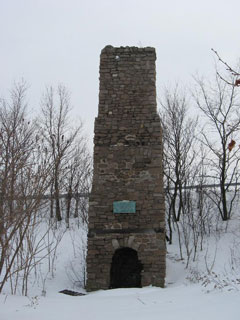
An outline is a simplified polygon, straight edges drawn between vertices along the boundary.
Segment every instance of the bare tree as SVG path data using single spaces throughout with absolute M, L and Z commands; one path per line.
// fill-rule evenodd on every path
M 161 108 L 160 112 L 163 131 L 164 157 L 164 172 L 166 196 L 168 203 L 168 222 L 170 243 L 172 240 L 172 221 L 179 221 L 181 215 L 185 209 L 186 195 L 183 188 L 190 183 L 190 179 L 193 174 L 193 164 L 195 157 L 194 145 L 195 143 L 195 134 L 197 126 L 197 118 L 191 118 L 189 115 L 189 105 L 185 94 L 181 94 L 177 85 L 173 91 L 165 90 L 164 97 L 161 103 Z
M 35 216 L 42 206 L 41 197 L 48 188 L 48 177 L 50 170 L 50 166 L 47 153 L 38 142 L 35 129 L 36 129 L 35 123 L 28 120 L 25 102 L 26 85 L 22 83 L 15 85 L 11 92 L 11 98 L 10 103 L 2 98 L 0 106 L 0 191 L 1 195 L 0 200 L 0 273 L 1 277 L 0 288 L 0 292 L 10 276 L 19 270 L 23 269 L 26 265 L 26 260 L 16 263 L 20 252 L 23 248 L 23 243 L 30 227 L 33 225 Z
M 41 123 L 42 129 L 42 134 L 44 138 L 44 142 L 51 155 L 53 166 L 51 177 L 51 185 L 50 190 L 52 198 L 51 203 L 51 217 L 53 217 L 54 205 L 55 203 L 55 215 L 58 222 L 62 220 L 60 201 L 60 193 L 64 191 L 66 179 L 68 172 L 69 164 L 74 154 L 74 150 L 76 146 L 78 135 L 81 134 L 82 127 L 82 123 L 74 128 L 69 122 L 70 102 L 70 96 L 65 86 L 59 85 L 56 91 L 56 93 L 52 87 L 47 87 L 42 100 L 42 119 Z M 67 190 L 71 195 L 71 189 Z
M 211 50 L 212 50 L 218 59 L 219 62 L 225 67 L 225 71 L 227 71 L 227 76 L 223 76 L 217 69 L 216 73 L 219 78 L 227 84 L 233 86 L 240 86 L 240 75 L 239 68 L 235 68 L 231 67 L 228 63 L 221 58 L 217 51 L 212 48 Z M 229 78 L 229 74 L 231 75 L 230 80 Z
M 85 139 L 81 132 L 82 124 L 74 128 L 68 123 L 69 99 L 67 91 L 63 86 L 59 86 L 57 92 L 58 102 L 56 106 L 52 87 L 47 89 L 43 99 L 43 113 L 42 122 L 29 120 L 25 102 L 26 86 L 23 82 L 13 87 L 10 101 L 2 99 L 0 103 L 0 230 L 0 293 L 7 281 L 10 285 L 12 294 L 21 286 L 22 294 L 27 295 L 29 278 L 33 270 L 37 272 L 40 261 L 48 256 L 49 266 L 49 271 L 53 275 L 54 266 L 57 248 L 63 234 L 52 228 L 53 223 L 50 219 L 43 229 L 44 213 L 46 206 L 46 201 L 43 196 L 52 189 L 51 201 L 55 204 L 56 219 L 61 220 L 62 216 L 60 205 L 60 192 L 68 193 L 67 207 L 68 225 L 71 211 L 75 215 L 80 207 L 82 221 L 86 223 L 87 219 L 87 199 L 79 200 L 77 193 L 85 192 L 89 190 L 91 174 L 91 158 L 88 153 Z M 75 209 L 70 200 L 76 197 L 76 204 Z
M 239 179 L 239 171 L 238 167 L 239 161 L 239 147 L 235 146 L 235 141 L 239 141 L 240 118 L 238 98 L 238 94 L 235 86 L 229 86 L 226 81 L 222 80 L 216 71 L 215 82 L 212 84 L 198 78 L 195 79 L 198 86 L 194 95 L 197 106 L 204 116 L 206 120 L 202 133 L 202 141 L 208 150 L 208 155 L 206 159 L 210 172 L 208 176 L 220 185 L 220 193 L 217 189 L 209 191 L 208 195 L 216 205 L 223 220 L 228 220 L 231 216 L 233 205 L 237 190 L 237 184 L 232 195 L 227 195 L 232 183 L 237 183 Z
M 92 172 L 92 168 L 91 157 L 89 154 L 86 144 L 81 138 L 78 142 L 74 151 L 73 157 L 69 160 L 68 169 L 66 177 L 66 181 L 65 186 L 67 194 L 66 203 L 66 223 L 69 228 L 69 219 L 71 215 L 71 209 L 74 207 L 72 216 L 75 218 L 81 217 L 81 223 L 87 223 L 88 202 L 88 198 L 80 195 L 84 194 L 88 195 L 90 191 Z M 75 201 L 75 207 L 72 203 L 73 198 Z

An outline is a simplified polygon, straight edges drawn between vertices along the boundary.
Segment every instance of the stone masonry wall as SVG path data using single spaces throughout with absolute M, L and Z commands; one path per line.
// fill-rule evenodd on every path
M 165 270 L 165 235 L 163 182 L 162 169 L 162 146 L 160 122 L 156 107 L 155 68 L 156 57 L 154 48 L 121 47 L 117 48 L 107 46 L 101 51 L 100 72 L 99 112 L 95 122 L 94 155 L 94 171 L 92 191 L 90 198 L 89 211 L 89 227 L 87 265 L 87 291 L 109 288 L 112 257 L 116 249 L 124 247 L 132 248 L 136 250 L 143 266 L 142 279 L 142 285 L 164 286 Z M 136 214 L 113 214 L 113 202 L 123 200 L 136 201 Z

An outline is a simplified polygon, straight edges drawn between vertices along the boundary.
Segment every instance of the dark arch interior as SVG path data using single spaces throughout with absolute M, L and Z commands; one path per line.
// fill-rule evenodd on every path
M 122 248 L 116 250 L 113 256 L 112 261 L 110 275 L 110 288 L 122 288 L 141 287 L 141 272 L 143 268 L 142 263 L 138 259 L 138 255 L 136 250 L 129 248 Z

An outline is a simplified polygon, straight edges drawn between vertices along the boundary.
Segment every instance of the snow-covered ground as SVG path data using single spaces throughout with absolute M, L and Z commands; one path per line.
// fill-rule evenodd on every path
M 50 295 L 49 297 L 31 298 L 1 295 L 1 299 L 0 320 L 50 320 L 54 319 L 63 320 L 68 319 L 103 320 L 112 319 L 117 320 L 128 319 L 135 320 L 148 319 L 153 320 L 157 319 L 174 320 L 198 320 L 209 319 L 224 320 L 228 319 L 235 320 L 239 320 L 239 302 L 240 296 L 238 292 L 220 292 L 206 293 L 202 292 L 199 285 L 192 285 L 190 286 L 181 285 L 164 289 L 156 288 L 128 289 L 118 289 L 94 292 L 85 296 L 75 297 L 60 294 Z
M 80 291 L 79 286 L 83 280 L 79 275 L 84 269 L 80 262 L 84 251 L 80 244 L 86 240 L 83 232 L 81 233 L 78 228 L 66 231 L 60 244 L 56 258 L 53 278 L 46 270 L 46 266 L 42 266 L 41 277 L 32 282 L 28 297 L 9 295 L 8 287 L 4 288 L 4 293 L 0 295 L 0 320 L 48 320 L 52 319 L 65 320 L 82 319 L 86 320 L 129 319 L 136 319 L 193 320 L 204 319 L 219 320 L 223 319 L 240 320 L 239 306 L 240 296 L 240 249 L 240 219 L 234 218 L 228 224 L 227 232 L 225 226 L 226 222 L 222 223 L 222 228 L 204 241 L 204 249 L 197 252 L 196 261 L 191 261 L 187 270 L 186 267 L 186 260 L 179 260 L 179 250 L 176 239 L 173 246 L 168 245 L 166 288 L 147 287 L 140 289 L 116 289 L 89 293 L 84 296 L 70 296 L 59 293 L 60 290 L 69 289 Z

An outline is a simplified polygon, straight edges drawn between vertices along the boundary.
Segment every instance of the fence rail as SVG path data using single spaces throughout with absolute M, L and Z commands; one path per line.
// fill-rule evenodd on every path
M 202 189 L 211 188 L 220 188 L 221 185 L 219 184 L 206 184 L 202 185 L 198 185 L 184 186 L 180 187 L 184 190 L 194 189 L 198 191 Z M 89 198 L 90 194 L 89 192 L 83 192 L 81 193 L 73 193 L 69 195 L 68 193 L 63 194 L 59 194 L 58 198 L 61 199 L 66 198 L 66 199 L 70 197 L 73 198 Z M 35 199 L 40 198 L 43 200 L 57 199 L 56 195 L 46 194 L 48 195 L 36 195 L 28 196 L 24 199 L 28 198 L 29 199 Z M 231 183 L 229 184 L 225 184 L 225 186 L 240 186 L 240 183 Z M 164 188 L 165 192 L 168 190 L 175 190 L 174 186 L 169 188 Z M 20 200 L 21 198 L 22 197 L 17 197 L 13 199 L 15 200 Z M 13 198 L 8 197 L 4 198 L 8 200 L 12 199 Z M 0 196 L 1 198 L 1 194 Z
M 15 197 L 13 196 L 9 197 L 9 196 L 3 198 L 0 194 L 0 198 L 2 198 L 5 200 L 16 200 L 27 199 L 31 200 L 32 199 L 36 199 L 47 200 L 54 199 L 59 198 L 57 199 L 68 198 L 88 198 L 90 194 L 91 193 L 74 193 L 70 194 L 67 193 L 63 194 L 59 194 L 58 197 L 54 194 L 53 195 L 49 194 L 43 195 L 40 194 L 36 195 L 31 195 L 24 197 Z
M 182 186 L 181 188 L 186 190 L 189 189 L 194 189 L 199 190 L 209 188 L 220 188 L 221 185 L 219 184 L 205 184 L 203 185 L 196 185 L 186 186 Z M 240 183 L 231 183 L 230 184 L 226 184 L 223 186 L 240 186 Z M 169 188 L 164 188 L 165 191 L 170 190 L 175 190 L 174 186 Z

